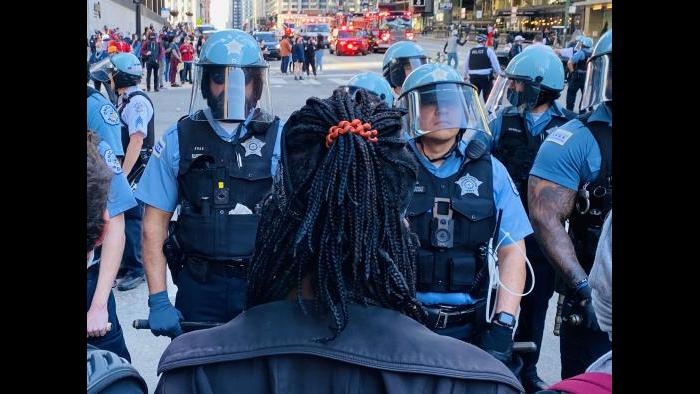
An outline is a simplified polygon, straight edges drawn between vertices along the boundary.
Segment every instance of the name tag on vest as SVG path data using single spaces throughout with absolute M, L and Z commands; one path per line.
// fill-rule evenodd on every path
M 425 193 L 425 186 L 421 185 L 414 185 L 414 189 L 413 192 L 416 193 Z

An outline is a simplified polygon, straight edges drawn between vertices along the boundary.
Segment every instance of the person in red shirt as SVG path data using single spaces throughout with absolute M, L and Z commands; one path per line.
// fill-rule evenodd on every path
M 189 37 L 186 37 L 183 44 L 180 47 L 180 51 L 184 65 L 183 69 L 180 73 L 180 78 L 182 85 L 186 82 L 192 83 L 192 64 L 195 50 L 193 46 L 190 41 Z

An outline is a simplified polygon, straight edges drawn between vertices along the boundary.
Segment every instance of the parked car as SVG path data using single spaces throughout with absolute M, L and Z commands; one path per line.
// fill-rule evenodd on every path
M 274 59 L 281 60 L 280 49 L 280 45 L 276 37 L 274 32 L 256 32 L 252 35 L 258 43 L 262 38 L 269 53 L 264 56 L 265 60 Z
M 334 53 L 339 56 L 346 55 L 353 55 L 360 54 L 364 56 L 369 53 L 369 41 L 366 32 L 361 30 L 342 29 L 337 32 L 337 36 L 332 36 L 329 48 L 329 51 L 332 55 Z

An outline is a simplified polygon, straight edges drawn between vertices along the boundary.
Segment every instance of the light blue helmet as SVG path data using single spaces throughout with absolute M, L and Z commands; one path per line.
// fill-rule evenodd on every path
M 579 42 L 583 48 L 591 48 L 593 45 L 593 40 L 589 37 L 583 36 L 579 36 L 577 42 Z
M 485 107 L 490 116 L 495 116 L 500 109 L 504 108 L 524 106 L 525 110 L 531 110 L 541 104 L 554 102 L 559 96 L 564 87 L 565 73 L 561 60 L 549 46 L 535 45 L 512 58 L 505 70 L 504 76 L 499 76 L 495 83 L 487 100 Z
M 517 79 L 529 81 L 533 83 L 537 83 L 543 87 L 553 90 L 560 91 L 564 88 L 565 77 L 565 73 L 562 62 L 558 56 L 548 47 L 544 46 L 533 46 L 528 51 L 524 51 L 514 57 L 508 64 L 505 70 L 506 76 L 510 79 Z
M 200 55 L 197 66 L 218 65 L 246 67 L 267 67 L 267 63 L 264 59 L 259 45 L 256 41 L 253 36 L 241 30 L 233 29 L 219 31 L 209 36 L 201 49 Z
M 386 103 L 389 107 L 393 107 L 394 98 L 392 90 L 390 85 L 383 77 L 376 73 L 372 72 L 365 72 L 353 76 L 348 82 L 349 93 L 354 95 L 355 91 L 358 89 L 363 89 L 375 95 Z
M 401 105 L 408 110 L 406 133 L 411 138 L 417 138 L 429 133 L 442 130 L 454 131 L 458 129 L 462 136 L 462 141 L 469 142 L 476 138 L 481 141 L 489 140 L 491 134 L 486 121 L 486 116 L 476 89 L 473 85 L 466 83 L 456 70 L 445 64 L 426 64 L 419 67 L 409 74 L 402 86 Z
M 264 59 L 258 43 L 252 35 L 237 29 L 218 31 L 209 36 L 201 49 L 200 56 L 196 64 L 195 76 L 190 107 L 190 117 L 197 120 L 205 120 L 199 112 L 208 110 L 212 118 L 217 120 L 246 121 L 257 120 L 262 114 L 267 121 L 271 117 L 272 109 L 267 78 L 268 64 Z M 261 111 L 251 112 L 258 107 Z
M 609 30 L 599 38 L 592 51 L 591 56 L 588 61 L 588 66 L 585 84 L 581 102 L 581 108 L 590 109 L 598 104 L 612 101 L 612 30 Z
M 612 54 L 612 29 L 601 36 L 593 49 L 591 57 L 595 57 L 600 56 L 607 54 Z
M 140 82 L 142 75 L 142 68 L 140 60 L 136 56 L 131 53 L 118 53 L 97 63 L 91 69 L 91 78 L 103 82 L 108 83 L 111 77 L 114 81 L 116 89 L 136 85 Z
M 401 87 L 408 74 L 413 70 L 417 68 L 421 65 L 427 63 L 427 57 L 422 47 L 411 41 L 399 41 L 388 48 L 384 55 L 382 69 L 384 78 L 387 80 L 392 88 L 397 88 Z M 409 68 L 408 72 L 405 68 Z

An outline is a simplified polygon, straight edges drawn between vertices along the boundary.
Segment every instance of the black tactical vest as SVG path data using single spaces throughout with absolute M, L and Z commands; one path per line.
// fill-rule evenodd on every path
M 143 142 L 142 150 L 151 150 L 154 144 L 154 132 L 155 112 L 155 108 L 151 100 L 148 95 L 141 91 L 134 91 L 127 96 L 123 101 L 118 111 L 120 120 L 122 124 L 121 130 L 122 144 L 125 153 L 130 142 L 128 126 L 122 120 L 122 113 L 125 107 L 133 96 L 140 95 L 147 99 L 153 108 L 153 114 L 147 126 L 147 135 Z M 138 160 L 136 164 L 140 164 Z
M 469 57 L 469 71 L 484 69 L 489 69 L 492 67 L 487 51 L 487 47 L 475 47 L 470 50 Z
M 589 273 L 593 264 L 598 243 L 605 218 L 612 207 L 612 127 L 603 121 L 588 121 L 591 111 L 579 118 L 590 130 L 596 141 L 601 153 L 601 165 L 598 177 L 594 182 L 580 184 L 574 212 L 569 219 L 569 232 L 578 260 L 585 272 Z M 587 200 L 584 196 L 588 195 Z
M 517 188 L 524 206 L 527 212 L 527 186 L 529 174 L 540 146 L 551 130 L 566 123 L 576 115 L 572 112 L 563 110 L 565 117 L 553 117 L 540 134 L 533 136 L 526 127 L 525 119 L 511 106 L 503 111 L 502 122 L 499 139 L 493 156 L 503 163 Z
M 421 165 L 415 187 L 413 197 L 407 211 L 407 217 L 413 230 L 421 240 L 417 258 L 417 269 L 418 273 L 417 290 L 421 292 L 453 292 L 470 293 L 473 297 L 480 298 L 485 295 L 488 282 L 483 272 L 478 276 L 482 278 L 475 283 L 476 274 L 485 266 L 488 240 L 492 235 L 496 221 L 495 203 L 493 197 L 493 176 L 490 155 L 486 154 L 480 158 L 463 165 L 457 173 L 447 178 L 437 178 Z M 451 248 L 433 247 L 437 232 L 443 230 L 448 223 L 439 224 L 441 219 L 432 217 L 436 197 L 449 199 L 453 228 L 452 234 L 453 244 Z
M 258 213 L 260 201 L 272 189 L 271 160 L 277 136 L 279 119 L 275 118 L 271 123 L 251 122 L 246 128 L 246 134 L 228 143 L 220 138 L 200 111 L 198 121 L 185 116 L 178 122 L 179 156 L 178 190 L 181 208 L 175 232 L 184 254 L 219 261 L 248 259 L 253 255 L 259 217 Z M 253 214 L 232 214 L 237 204 L 245 205 Z

